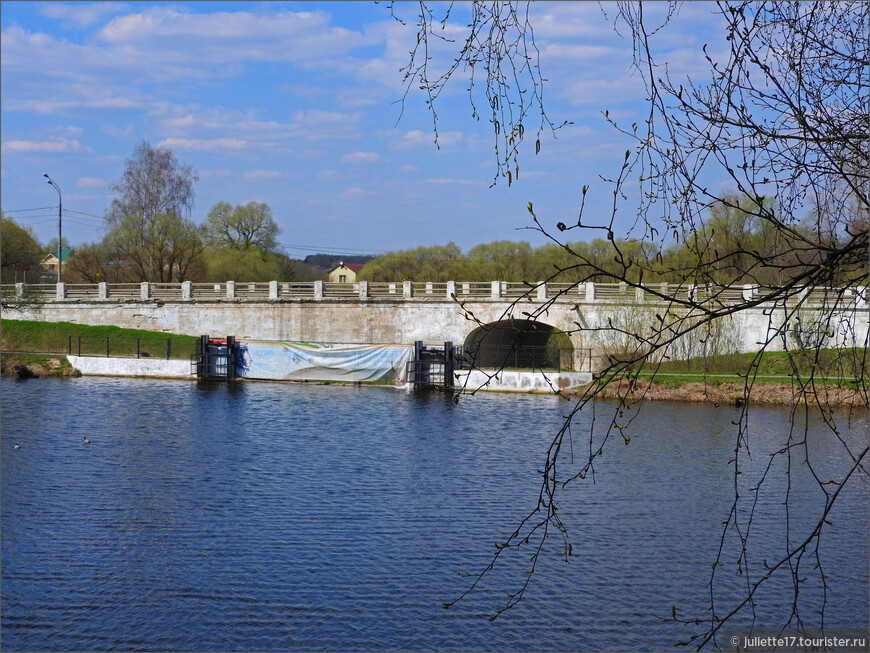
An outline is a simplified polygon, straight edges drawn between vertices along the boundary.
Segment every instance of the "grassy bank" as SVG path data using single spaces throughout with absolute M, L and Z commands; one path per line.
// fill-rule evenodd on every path
M 830 406 L 866 406 L 866 380 L 867 348 L 853 349 L 825 349 L 816 351 L 764 352 L 757 361 L 754 353 L 725 355 L 679 361 L 665 361 L 657 368 L 642 369 L 635 380 L 626 379 L 612 382 L 601 394 L 605 397 L 641 396 L 654 400 L 699 401 L 716 404 L 740 404 L 746 401 L 746 384 L 749 379 L 751 386 L 748 401 L 752 403 L 789 405 L 806 403 Z
M 692 359 L 684 361 L 663 361 L 655 372 L 656 382 L 674 387 L 687 383 L 701 382 L 710 385 L 728 384 L 738 382 L 742 384 L 747 376 L 754 377 L 754 383 L 791 383 L 799 378 L 805 381 L 811 377 L 818 383 L 853 386 L 860 382 L 867 369 L 867 348 L 845 348 L 841 349 L 804 350 L 785 352 L 765 351 L 757 362 L 755 353 L 734 354 Z M 650 369 L 642 371 L 641 378 L 650 378 L 654 372 Z
M 68 354 L 72 338 L 72 354 L 111 356 L 145 356 L 159 358 L 188 359 L 195 351 L 196 337 L 169 334 L 144 330 L 124 329 L 113 326 L 90 326 L 65 322 L 46 322 L 3 319 L 1 324 L 0 346 L 4 352 L 23 352 Z
M 867 348 L 844 348 L 842 349 L 796 350 L 787 352 L 779 351 L 764 351 L 757 364 L 757 374 L 763 376 L 790 376 L 795 369 L 802 374 L 808 374 L 811 370 L 831 376 L 854 376 L 867 365 Z M 690 359 L 683 361 L 663 361 L 660 368 L 662 372 L 680 372 L 745 373 L 749 369 L 757 355 L 753 353 L 742 353 Z
M 72 367 L 65 356 L 55 356 L 48 354 L 3 354 L 0 363 L 2 374 L 22 378 L 63 377 L 80 377 L 80 373 Z

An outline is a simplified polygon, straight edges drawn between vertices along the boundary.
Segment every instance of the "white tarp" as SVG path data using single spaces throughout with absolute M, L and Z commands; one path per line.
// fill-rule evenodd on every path
M 239 359 L 237 369 L 238 376 L 256 379 L 316 380 L 358 382 L 367 381 L 398 380 L 405 383 L 408 363 L 413 358 L 413 345 L 329 345 L 273 341 L 245 341 L 239 341 Z

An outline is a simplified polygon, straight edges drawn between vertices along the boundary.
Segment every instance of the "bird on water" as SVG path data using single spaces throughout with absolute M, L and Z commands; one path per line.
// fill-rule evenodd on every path
M 17 450 L 21 448 L 21 445 L 17 443 L 15 443 L 13 447 L 13 448 Z
M 89 444 L 90 442 L 90 441 L 86 436 L 83 440 L 84 445 L 85 444 Z

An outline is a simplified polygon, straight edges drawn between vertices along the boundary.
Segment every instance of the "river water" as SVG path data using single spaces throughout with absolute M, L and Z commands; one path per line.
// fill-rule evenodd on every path
M 667 620 L 674 604 L 680 616 L 703 616 L 709 601 L 708 581 L 733 492 L 734 408 L 681 404 L 647 404 L 630 427 L 631 443 L 608 446 L 594 472 L 565 495 L 562 514 L 570 531 L 573 554 L 566 564 L 556 537 L 548 541 L 524 600 L 491 623 L 488 618 L 524 580 L 531 548 L 510 557 L 468 598 L 445 610 L 470 583 L 464 572 L 479 572 L 536 500 L 544 451 L 570 405 L 551 397 L 491 394 L 465 398 L 457 405 L 439 394 L 419 395 L 391 389 L 248 382 L 229 386 L 177 381 L 95 378 L 2 381 L 2 650 L 353 651 L 386 650 L 666 650 L 698 630 Z M 828 581 L 826 625 L 868 626 L 868 490 L 866 475 L 855 475 L 831 512 L 821 548 Z M 783 553 L 781 498 L 790 491 L 789 525 L 794 541 L 805 537 L 821 506 L 817 487 L 796 463 L 790 488 L 775 465 L 756 510 L 757 558 Z M 750 417 L 755 474 L 789 429 L 786 409 L 753 408 Z M 805 423 L 817 470 L 833 476 L 846 462 L 842 444 L 820 426 L 820 414 L 810 413 Z M 789 583 L 776 577 L 758 594 L 757 625 L 776 625 L 792 604 Z M 854 449 L 867 439 L 868 420 L 837 416 L 842 438 Z M 741 584 L 726 545 L 722 608 Z M 808 563 L 803 617 L 813 626 L 818 603 Z M 585 410 L 573 431 L 578 456 L 592 414 Z M 614 406 L 600 403 L 594 412 L 601 424 Z

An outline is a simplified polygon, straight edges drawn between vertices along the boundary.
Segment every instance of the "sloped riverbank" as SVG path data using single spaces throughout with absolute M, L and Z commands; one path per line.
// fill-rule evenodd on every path
M 66 356 L 50 354 L 27 354 L 3 353 L 0 365 L 3 375 L 21 378 L 70 377 L 81 377 L 81 373 L 71 365 Z
M 625 397 L 628 391 L 632 397 L 656 401 L 670 401 L 701 402 L 716 405 L 740 405 L 746 401 L 744 384 L 740 382 L 706 384 L 699 381 L 659 383 L 640 380 L 632 384 L 625 380 L 610 385 L 603 390 L 599 396 L 607 398 Z M 749 403 L 768 405 L 820 404 L 829 407 L 850 406 L 855 407 L 866 406 L 866 401 L 860 391 L 836 385 L 818 385 L 803 389 L 796 384 L 758 380 L 753 386 L 749 395 Z

